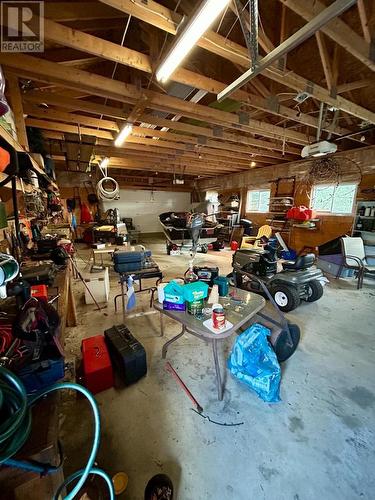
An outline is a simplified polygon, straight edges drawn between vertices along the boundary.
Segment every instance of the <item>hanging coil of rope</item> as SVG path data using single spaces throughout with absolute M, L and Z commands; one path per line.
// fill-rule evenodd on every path
M 119 198 L 120 194 L 120 190 L 119 185 L 117 181 L 111 177 L 103 177 L 98 183 L 96 188 L 98 197 L 103 200 L 115 200 Z M 110 183 L 111 185 L 111 189 L 105 188 L 105 183 Z

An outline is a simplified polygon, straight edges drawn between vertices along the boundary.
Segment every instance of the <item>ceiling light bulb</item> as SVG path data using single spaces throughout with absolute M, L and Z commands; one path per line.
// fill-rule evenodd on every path
M 157 80 L 163 83 L 166 82 L 171 75 L 182 62 L 202 36 L 230 2 L 232 0 L 205 0 L 199 9 L 184 29 L 173 45 L 169 53 L 157 70 L 156 74 Z
M 254 161 L 253 160 L 250 164 L 251 167 L 255 167 L 256 166 L 256 162 Z
M 131 133 L 133 129 L 133 125 L 131 124 L 126 124 L 122 129 L 115 140 L 114 144 L 116 147 L 120 147 L 124 143 L 127 138 Z

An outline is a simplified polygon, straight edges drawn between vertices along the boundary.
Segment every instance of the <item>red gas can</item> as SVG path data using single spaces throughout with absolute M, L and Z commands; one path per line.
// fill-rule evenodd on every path
M 113 372 L 111 363 L 104 336 L 98 335 L 83 340 L 81 346 L 83 362 L 83 369 L 85 385 L 94 395 L 113 386 Z

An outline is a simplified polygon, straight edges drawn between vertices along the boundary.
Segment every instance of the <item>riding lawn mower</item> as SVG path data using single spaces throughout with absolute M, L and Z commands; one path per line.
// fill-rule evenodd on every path
M 297 257 L 293 260 L 278 259 L 281 254 L 277 238 L 261 238 L 264 246 L 238 250 L 234 253 L 232 262 L 233 272 L 228 275 L 232 284 L 240 288 L 265 295 L 259 281 L 263 283 L 282 312 L 292 311 L 300 305 L 301 300 L 312 302 L 319 300 L 322 296 L 326 279 L 321 270 L 314 266 L 315 257 L 313 253 Z M 246 274 L 239 272 L 243 270 Z

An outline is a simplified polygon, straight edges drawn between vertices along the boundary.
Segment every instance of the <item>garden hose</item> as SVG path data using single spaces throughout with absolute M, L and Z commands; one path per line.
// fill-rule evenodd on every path
M 103 177 L 98 183 L 96 187 L 98 198 L 109 201 L 118 199 L 120 195 L 120 190 L 119 185 L 117 181 L 111 177 Z M 105 183 L 110 183 L 112 184 L 112 188 L 111 190 L 105 189 L 103 185 Z
M 11 465 L 12 461 L 7 464 L 7 460 L 19 451 L 29 436 L 31 429 L 31 408 L 35 403 L 46 395 L 57 390 L 72 389 L 82 393 L 88 400 L 92 409 L 94 420 L 94 436 L 92 448 L 86 466 L 81 470 L 76 472 L 70 476 L 60 485 L 52 499 L 57 500 L 64 488 L 74 480 L 78 480 L 72 491 L 65 496 L 65 500 L 72 500 L 77 494 L 90 474 L 100 475 L 107 483 L 111 500 L 115 498 L 113 483 L 110 477 L 100 469 L 93 467 L 100 441 L 100 420 L 99 411 L 95 400 L 91 393 L 84 387 L 74 383 L 64 383 L 56 384 L 28 399 L 24 386 L 17 376 L 5 368 L 0 366 L 0 464 Z

